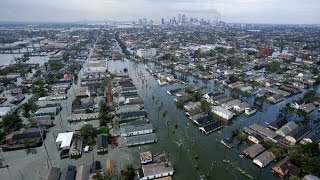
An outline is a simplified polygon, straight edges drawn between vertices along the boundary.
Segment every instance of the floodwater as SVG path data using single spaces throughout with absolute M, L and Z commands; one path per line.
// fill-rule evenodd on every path
M 139 95 L 143 98 L 145 106 L 149 119 L 155 126 L 157 135 L 159 140 L 157 143 L 138 147 L 111 149 L 108 154 L 102 155 L 97 155 L 94 150 L 88 153 L 83 154 L 80 159 L 71 159 L 69 158 L 60 160 L 59 155 L 60 151 L 57 150 L 54 137 L 60 132 L 71 130 L 73 126 L 66 122 L 66 118 L 70 110 L 76 87 L 70 89 L 68 95 L 69 99 L 62 102 L 65 106 L 60 115 L 58 115 L 55 121 L 56 126 L 51 129 L 47 136 L 45 143 L 48 150 L 49 161 L 44 146 L 37 148 L 37 153 L 26 155 L 25 150 L 12 151 L 2 153 L 10 169 L 0 169 L 0 179 L 22 179 L 27 180 L 42 179 L 47 173 L 51 161 L 52 166 L 63 168 L 69 164 L 78 166 L 82 164 L 91 164 L 93 160 L 98 160 L 102 162 L 103 166 L 107 158 L 112 158 L 118 171 L 125 165 L 132 163 L 136 169 L 139 167 L 139 152 L 149 150 L 155 153 L 162 152 L 166 152 L 175 169 L 174 179 L 182 180 L 187 179 L 194 180 L 203 178 L 212 179 L 249 179 L 240 173 L 238 167 L 250 174 L 255 179 L 277 179 L 271 172 L 270 165 L 265 168 L 261 169 L 254 165 L 252 161 L 248 159 L 239 157 L 243 149 L 249 146 L 244 144 L 232 149 L 226 149 L 220 142 L 221 138 L 225 137 L 229 137 L 233 129 L 242 128 L 255 122 L 260 124 L 266 126 L 265 122 L 269 122 L 275 119 L 281 107 L 292 100 L 302 96 L 302 94 L 292 97 L 280 103 L 273 105 L 264 105 L 264 111 L 249 117 L 242 115 L 233 120 L 232 124 L 223 128 L 220 132 L 215 132 L 208 135 L 203 135 L 193 123 L 185 117 L 184 112 L 176 108 L 172 96 L 167 95 L 166 91 L 181 86 L 176 84 L 160 87 L 154 78 L 145 70 L 144 65 L 124 60 L 126 61 L 109 61 L 109 72 L 122 71 L 126 67 L 138 90 Z M 210 89 L 214 89 L 216 85 L 208 81 Z M 224 163 L 223 160 L 230 160 L 230 163 Z
M 20 57 L 24 54 L 0 54 L 0 66 L 3 65 L 8 65 L 12 63 L 14 59 L 14 58 L 19 57 Z M 39 64 L 40 66 L 42 65 L 49 60 L 49 56 L 48 55 L 46 56 L 31 56 L 28 62 L 27 63 L 35 64 Z M 24 52 L 24 49 L 22 49 L 21 52 Z

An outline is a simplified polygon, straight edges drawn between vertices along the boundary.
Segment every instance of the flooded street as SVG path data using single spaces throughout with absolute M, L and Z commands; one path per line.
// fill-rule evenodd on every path
M 159 141 L 157 143 L 138 147 L 110 149 L 108 154 L 102 155 L 97 155 L 95 149 L 88 153 L 83 154 L 80 159 L 60 159 L 59 152 L 55 144 L 55 137 L 60 132 L 64 132 L 68 130 L 73 130 L 78 126 L 82 126 L 81 122 L 77 124 L 70 124 L 66 122 L 66 118 L 70 110 L 76 87 L 71 88 L 68 93 L 68 100 L 62 101 L 64 107 L 61 113 L 56 118 L 55 123 L 57 125 L 50 129 L 45 142 L 48 152 L 49 158 L 48 160 L 44 146 L 38 147 L 36 154 L 26 154 L 25 150 L 12 151 L 3 153 L 7 163 L 11 167 L 0 169 L 1 179 L 26 179 L 24 180 L 42 179 L 47 173 L 50 166 L 64 168 L 69 164 L 73 165 L 90 164 L 95 160 L 101 161 L 103 167 L 107 158 L 111 158 L 115 163 L 116 168 L 118 171 L 127 164 L 133 164 L 135 168 L 139 168 L 139 152 L 149 150 L 155 153 L 166 152 L 175 169 L 175 174 L 172 179 L 199 179 L 202 177 L 209 179 L 249 179 L 240 172 L 242 170 L 248 173 L 254 179 L 277 179 L 271 172 L 270 166 L 261 169 L 254 165 L 252 160 L 240 157 L 242 150 L 248 146 L 244 143 L 237 147 L 230 149 L 226 149 L 220 142 L 221 138 L 230 137 L 232 129 L 240 129 L 255 122 L 262 125 L 273 120 L 277 117 L 280 108 L 292 99 L 296 99 L 303 94 L 295 96 L 275 105 L 266 105 L 263 112 L 259 112 L 252 116 L 241 115 L 233 120 L 232 124 L 224 127 L 220 132 L 215 132 L 208 135 L 204 135 L 199 131 L 197 126 L 187 119 L 183 111 L 179 110 L 174 103 L 173 97 L 168 95 L 166 91 L 181 86 L 176 84 L 160 87 L 153 76 L 146 71 L 144 65 L 125 60 L 126 61 L 109 61 L 109 72 L 123 71 L 126 67 L 129 74 L 138 90 L 138 93 L 144 101 L 145 109 L 151 122 L 154 124 Z M 214 85 L 209 84 L 210 89 L 215 89 Z M 224 163 L 223 160 L 230 160 L 230 163 Z

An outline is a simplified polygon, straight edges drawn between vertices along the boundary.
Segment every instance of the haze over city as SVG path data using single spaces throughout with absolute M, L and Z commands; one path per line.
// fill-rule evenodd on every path
M 87 20 L 91 21 L 102 20 L 134 20 L 145 17 L 155 20 L 155 22 L 159 22 L 161 18 L 169 18 L 179 13 L 184 13 L 190 15 L 212 20 L 219 20 L 236 23 L 261 23 L 284 24 L 320 24 L 320 15 L 319 10 L 320 4 L 320 0 L 227 0 L 150 0 L 60 0 L 2 0 L 0 10 L 0 21 L 27 22 L 70 22 Z

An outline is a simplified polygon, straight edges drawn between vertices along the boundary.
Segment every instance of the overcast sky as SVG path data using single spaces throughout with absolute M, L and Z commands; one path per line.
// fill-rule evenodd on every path
M 309 24 L 320 24 L 320 0 L 0 0 L 0 21 L 22 21 L 53 22 L 64 22 L 88 20 L 130 20 L 142 18 L 144 17 L 158 21 L 163 17 L 168 18 L 175 16 L 179 13 L 185 13 L 188 17 L 193 16 L 209 19 L 217 19 L 229 22 L 252 23 L 270 23 Z

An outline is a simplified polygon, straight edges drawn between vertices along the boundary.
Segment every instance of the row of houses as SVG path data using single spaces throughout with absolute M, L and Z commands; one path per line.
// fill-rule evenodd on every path
M 112 176 L 116 175 L 115 174 L 115 167 L 114 163 L 112 159 L 106 159 L 105 163 L 102 164 L 100 161 L 95 161 L 91 164 L 90 165 L 82 164 L 81 165 L 77 167 L 72 165 L 68 165 L 64 168 L 52 167 L 49 170 L 47 174 L 44 178 L 44 180 L 94 180 L 97 173 L 103 173 L 101 174 L 108 172 Z
M 147 114 L 144 109 L 143 101 L 137 93 L 137 89 L 133 83 L 131 78 L 127 76 L 119 76 L 112 80 L 112 87 L 111 93 L 114 105 L 116 105 L 115 112 L 116 117 L 121 125 L 120 124 L 120 128 L 114 128 L 110 130 L 112 136 L 117 137 L 123 137 L 127 146 L 143 145 L 144 144 L 154 143 L 158 141 L 157 136 L 154 132 L 155 130 L 154 126 L 149 121 L 147 118 Z

